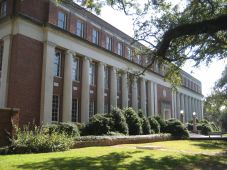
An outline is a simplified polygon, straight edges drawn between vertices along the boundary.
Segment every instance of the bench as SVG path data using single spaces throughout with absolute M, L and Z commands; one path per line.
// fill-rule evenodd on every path
M 210 136 L 214 135 L 218 135 L 222 138 L 223 133 L 224 134 L 227 134 L 227 132 L 208 132 L 209 137 L 210 139 Z

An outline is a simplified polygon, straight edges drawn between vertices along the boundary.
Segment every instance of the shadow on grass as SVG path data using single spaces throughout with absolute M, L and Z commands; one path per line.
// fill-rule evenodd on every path
M 64 169 L 68 170 L 75 169 L 106 169 L 110 170 L 115 169 L 128 169 L 139 170 L 150 169 L 163 170 L 178 169 L 182 170 L 201 169 L 208 169 L 212 170 L 221 169 L 227 169 L 227 157 L 221 156 L 216 157 L 201 155 L 182 155 L 182 157 L 166 156 L 162 157 L 158 159 L 153 158 L 153 155 L 141 157 L 127 164 L 125 163 L 126 159 L 134 158 L 134 154 L 140 153 L 142 151 L 137 151 L 133 152 L 116 153 L 114 152 L 103 156 L 95 157 L 80 157 L 75 158 L 71 157 L 61 158 L 54 158 L 48 159 L 42 162 L 25 164 L 17 166 L 17 168 L 24 169 L 49 169 L 47 170 Z
M 196 141 L 198 142 L 191 145 L 199 146 L 201 149 L 221 149 L 226 150 L 227 148 L 227 142 L 225 141 Z

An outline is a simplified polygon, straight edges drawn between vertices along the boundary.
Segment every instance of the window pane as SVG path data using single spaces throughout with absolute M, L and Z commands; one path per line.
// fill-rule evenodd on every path
M 105 89 L 108 89 L 109 87 L 109 71 L 108 67 L 105 67 Z
M 5 16 L 6 16 L 7 8 L 7 2 L 5 0 L 1 2 L 0 5 L 0 17 Z
M 55 76 L 60 76 L 60 71 L 61 57 L 61 52 L 57 51 L 56 52 L 54 58 L 54 69 L 53 67 L 54 71 L 53 69 L 54 75 Z
M 58 121 L 59 109 L 59 96 L 55 96 L 54 94 L 52 102 L 52 121 Z
M 98 44 L 98 31 L 95 29 L 93 29 L 92 32 L 92 42 L 96 44 Z
M 61 29 L 65 29 L 66 23 L 66 17 L 64 13 L 62 12 L 58 12 L 58 27 L 63 28 Z
M 112 38 L 111 38 L 108 36 L 106 36 L 106 49 L 111 50 L 112 50 Z
M 79 37 L 84 37 L 84 24 L 80 21 L 78 20 L 76 24 L 76 35 L 81 36 Z
M 2 67 L 3 53 L 3 45 L 0 44 L 0 72 L 2 71 Z M 0 76 L 1 78 L 1 73 Z
M 79 77 L 80 79 L 79 75 L 80 71 L 79 70 L 79 58 L 75 58 L 73 59 L 72 72 L 72 79 L 78 81 L 79 81 Z
M 118 93 L 121 92 L 121 79 L 122 81 L 121 77 L 118 77 L 117 80 L 117 91 Z
M 117 46 L 118 48 L 117 54 L 122 56 L 123 54 L 123 47 L 122 43 L 119 42 Z
M 89 74 L 89 81 L 90 85 L 95 85 L 95 64 L 94 63 L 90 63 Z
M 95 105 L 93 100 L 90 100 L 89 107 L 89 117 L 92 117 L 94 114 L 94 107 Z
M 78 122 L 78 99 L 73 99 L 72 102 L 72 122 Z

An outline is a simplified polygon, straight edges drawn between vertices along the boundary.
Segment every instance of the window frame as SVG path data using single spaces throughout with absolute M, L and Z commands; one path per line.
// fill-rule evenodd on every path
M 52 98 L 52 113 L 51 118 L 52 122 L 58 122 L 59 120 L 60 105 L 60 96 L 58 95 L 53 95 Z M 54 97 L 57 97 L 58 101 L 57 102 L 57 107 L 56 110 L 57 108 L 57 113 L 54 113 L 54 109 L 53 111 L 54 107 Z M 53 115 L 53 114 L 57 114 L 58 115 Z M 53 119 L 56 117 L 56 120 Z
M 109 89 L 109 67 L 107 66 L 105 66 L 104 71 L 104 83 L 105 89 Z
M 130 60 L 132 60 L 132 49 L 129 47 L 127 47 L 127 58 Z
M 80 21 L 82 20 L 77 20 L 76 23 L 76 29 L 75 34 L 80 37 L 83 38 L 84 38 L 84 22 Z M 80 28 L 79 26 L 80 24 Z
M 96 64 L 93 62 L 91 62 L 89 68 L 89 85 L 95 86 L 96 83 L 95 80 Z
M 78 98 L 73 98 L 72 100 L 72 104 L 71 117 L 71 121 L 74 122 L 78 122 L 79 110 L 79 102 Z M 73 102 L 76 101 L 76 103 Z M 77 107 L 74 107 L 75 106 Z
M 75 81 L 80 81 L 80 58 L 77 57 L 73 57 L 72 70 L 72 80 Z M 74 61 L 77 60 L 77 62 Z M 78 64 L 75 64 L 76 63 Z
M 6 0 L 2 0 L 4 1 L 0 2 L 0 18 L 3 17 L 5 17 L 7 14 L 7 1 Z
M 121 56 L 123 56 L 123 43 L 122 42 L 118 42 L 117 45 L 117 54 Z
M 3 60 L 3 52 L 4 48 L 2 43 L 0 43 L 0 79 L 1 77 L 2 68 Z
M 54 64 L 53 72 L 53 76 L 56 77 L 61 77 L 61 69 L 62 55 L 63 52 L 59 50 L 55 50 L 55 54 L 54 58 L 55 56 L 54 60 L 53 64 Z M 56 58 L 58 52 L 60 54 L 58 59 L 58 63 L 56 63 Z M 57 67 L 57 71 L 55 70 Z M 54 73 L 57 72 L 57 74 Z M 56 68 L 54 67 L 57 66 Z
M 97 44 L 98 46 L 99 42 L 99 33 L 97 29 L 96 28 L 92 28 L 92 43 Z
M 111 38 L 108 34 L 106 37 L 106 41 L 105 45 L 106 49 L 112 51 L 112 36 Z
M 95 112 L 95 101 L 92 99 L 90 99 L 89 104 L 89 118 L 93 116 L 94 116 Z M 91 106 L 91 104 L 92 104 L 92 105 Z M 91 108 L 92 108 L 92 109 L 91 110 Z
M 59 11 L 58 10 L 57 24 L 58 27 L 62 29 L 66 30 L 67 20 L 67 14 L 63 13 L 65 12 Z M 64 14 L 62 15 L 64 18 L 62 21 L 61 14 Z M 62 24 L 64 25 L 61 25 Z

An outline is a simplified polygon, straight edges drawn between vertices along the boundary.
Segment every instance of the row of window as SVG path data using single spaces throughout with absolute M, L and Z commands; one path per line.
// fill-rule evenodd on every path
M 76 24 L 75 25 L 75 34 L 80 37 L 83 38 L 85 37 L 85 27 L 84 22 L 80 21 L 82 20 L 77 20 Z M 62 29 L 66 29 L 67 25 L 67 15 L 64 13 L 60 11 L 59 10 L 58 15 L 57 26 Z M 91 37 L 92 44 L 93 43 L 99 45 L 99 36 L 100 38 L 99 32 L 96 28 L 92 28 Z M 112 51 L 113 43 L 113 39 L 111 36 L 107 35 L 106 34 L 105 43 L 105 48 L 110 51 Z M 122 42 L 118 42 L 117 45 L 116 53 L 121 56 L 123 56 L 123 44 Z M 131 48 L 127 47 L 127 55 L 128 59 L 132 60 L 132 55 Z
M 52 121 L 54 122 L 58 122 L 59 120 L 60 104 L 60 97 L 57 95 L 53 95 L 52 102 Z M 78 122 L 79 120 L 79 103 L 78 99 L 72 99 L 72 103 L 71 116 L 71 121 L 74 122 Z M 93 116 L 95 112 L 95 102 L 94 100 L 90 100 L 89 107 L 89 117 Z
M 2 17 L 6 16 L 7 12 L 7 4 L 6 0 L 2 0 L 4 1 L 0 2 L 0 17 Z
M 188 79 L 185 77 L 183 77 L 182 80 L 182 84 L 187 87 L 197 92 L 201 93 L 201 87 L 189 79 Z

